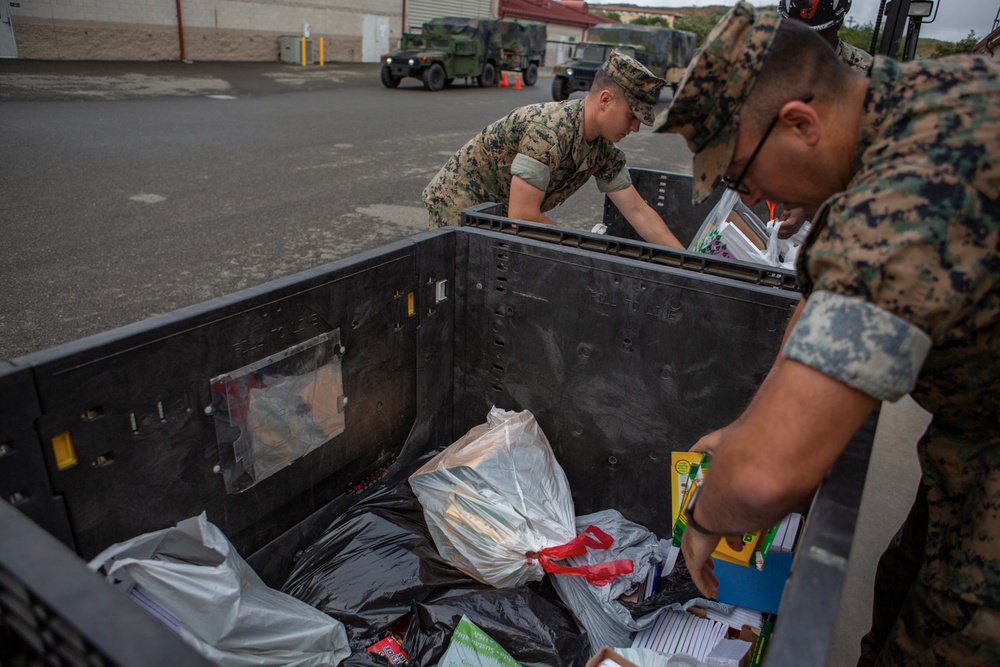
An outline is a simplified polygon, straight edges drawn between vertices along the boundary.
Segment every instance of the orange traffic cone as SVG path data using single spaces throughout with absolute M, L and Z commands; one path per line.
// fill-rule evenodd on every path
M 516 78 L 516 80 L 514 88 L 515 90 L 519 90 L 522 89 L 520 76 L 518 75 Z
M 507 72 L 503 72 L 502 76 L 502 80 L 500 86 L 503 87 L 509 87 L 507 76 Z

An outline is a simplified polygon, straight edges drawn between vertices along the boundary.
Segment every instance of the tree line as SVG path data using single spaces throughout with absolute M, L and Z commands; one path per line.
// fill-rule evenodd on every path
M 967 37 L 957 42 L 950 42 L 933 39 L 919 38 L 917 45 L 917 58 L 935 58 L 962 53 L 970 53 L 980 40 L 971 29 Z M 692 14 L 677 18 L 673 28 L 697 34 L 700 45 L 711 30 L 725 14 L 726 9 L 706 14 Z M 874 26 L 870 23 L 859 25 L 844 25 L 839 32 L 839 36 L 847 43 L 866 51 L 871 51 Z M 671 27 L 666 17 L 638 17 L 629 23 L 643 25 L 658 25 L 664 27 Z M 621 22 L 620 12 L 609 11 L 607 12 L 596 12 L 610 19 Z M 902 42 L 897 57 L 902 59 Z

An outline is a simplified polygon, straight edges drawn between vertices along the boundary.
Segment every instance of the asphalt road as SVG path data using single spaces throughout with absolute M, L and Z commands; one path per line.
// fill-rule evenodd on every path
M 542 75 L 534 88 L 483 88 L 461 85 L 433 94 L 412 78 L 393 91 L 383 88 L 375 65 L 300 66 L 265 63 L 80 63 L 0 61 L 0 117 L 5 131 L 0 186 L 4 194 L 0 259 L 0 360 L 21 355 L 285 276 L 424 231 L 428 222 L 419 194 L 446 159 L 478 130 L 518 105 L 550 100 L 551 79 Z M 690 154 L 679 137 L 652 134 L 646 128 L 622 142 L 632 166 L 690 172 Z M 603 197 L 591 183 L 552 215 L 561 225 L 589 229 L 602 218 Z

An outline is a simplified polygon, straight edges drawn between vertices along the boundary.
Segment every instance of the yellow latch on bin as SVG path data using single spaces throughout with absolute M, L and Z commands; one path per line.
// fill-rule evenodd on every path
M 55 460 L 58 469 L 63 470 L 77 464 L 78 461 L 70 432 L 66 431 L 57 435 L 52 438 L 52 443 Z

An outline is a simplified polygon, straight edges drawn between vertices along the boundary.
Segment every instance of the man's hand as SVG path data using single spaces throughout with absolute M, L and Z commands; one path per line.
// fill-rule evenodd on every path
M 807 218 L 807 213 L 805 209 L 800 207 L 783 212 L 780 218 L 782 224 L 778 231 L 778 239 L 787 239 L 794 235 L 802 226 Z
M 710 454 L 715 454 L 718 450 L 720 444 L 724 439 L 726 434 L 730 427 L 727 426 L 707 434 L 698 440 L 690 449 L 690 451 L 699 452 L 706 452 Z
M 688 528 L 683 534 L 681 550 L 693 580 L 699 590 L 705 598 L 712 599 L 716 597 L 718 592 L 718 580 L 714 572 L 714 563 L 711 556 L 721 537 L 717 535 L 707 535 Z

